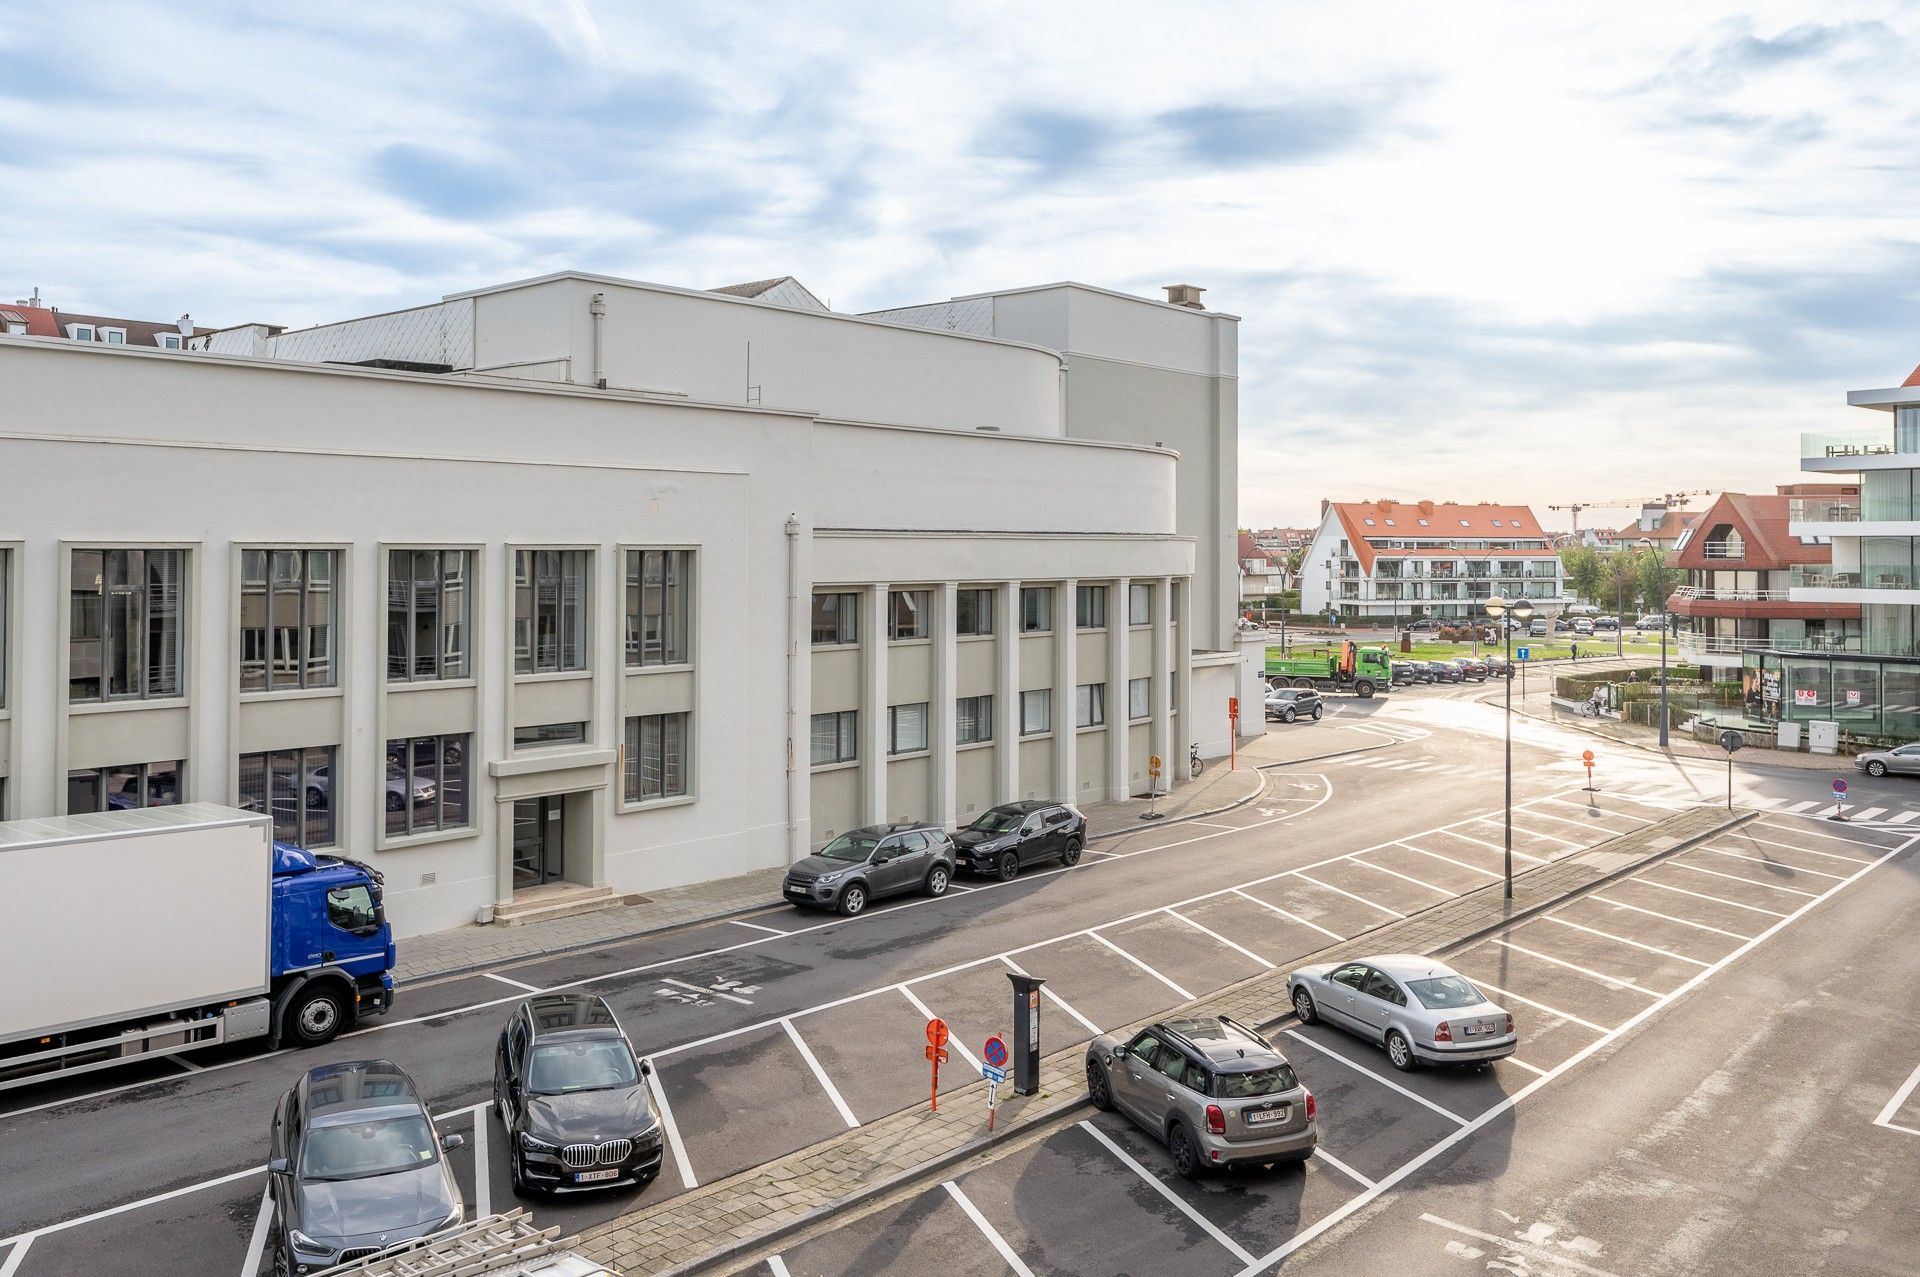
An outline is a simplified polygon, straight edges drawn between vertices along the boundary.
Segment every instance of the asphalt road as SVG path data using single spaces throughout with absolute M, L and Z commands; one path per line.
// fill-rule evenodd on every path
M 266 1236 L 261 1165 L 273 1100 L 304 1068 L 332 1060 L 384 1056 L 413 1073 L 447 1128 L 470 1136 L 454 1160 L 471 1208 L 479 1212 L 511 1203 L 500 1130 L 487 1111 L 494 1039 L 512 1004 L 528 990 L 579 986 L 605 996 L 653 1063 L 672 1132 L 668 1170 L 646 1192 L 533 1203 L 540 1221 L 574 1229 L 757 1163 L 924 1099 L 921 1025 L 938 1012 L 970 1051 L 1010 1018 L 1006 972 L 1016 966 L 1048 978 L 1047 1048 L 1138 1017 L 1491 880 L 1498 869 L 1501 718 L 1461 689 L 1422 689 L 1367 704 L 1337 699 L 1327 720 L 1285 730 L 1325 736 L 1328 752 L 1379 748 L 1273 770 L 1259 801 L 1217 818 L 1144 830 L 1096 845 L 1074 871 L 1030 872 L 1010 885 L 967 881 L 941 901 L 905 900 L 847 921 L 775 906 L 757 915 L 403 989 L 394 1015 L 316 1052 L 220 1053 L 0 1095 L 0 1277 L 133 1269 L 152 1274 L 253 1272 Z M 1717 768 L 1678 768 L 1648 757 L 1605 760 L 1602 796 L 1590 807 L 1575 759 L 1585 737 L 1515 719 L 1516 847 L 1523 857 L 1554 858 L 1717 791 Z M 1355 1176 L 1383 1175 L 1441 1115 L 1421 1112 L 1350 1149 Z M 1741 780 L 1741 795 L 1788 807 L 1824 793 L 1823 776 L 1755 772 Z M 1857 797 L 1882 796 L 1885 819 L 1857 827 L 1863 836 L 1900 837 L 1891 820 L 1920 800 L 1920 785 L 1861 780 Z M 1329 1185 L 1283 1193 L 1301 1219 L 1316 1217 L 1333 1184 L 1349 1194 L 1360 1181 L 1333 1169 Z M 1238 1244 L 1254 1254 L 1288 1227 L 1268 1221 Z M 1578 1038 L 1560 1026 L 1565 1043 L 1532 1064 L 1551 1069 Z M 1131 1133 L 1103 1118 L 1099 1133 L 1125 1148 Z M 964 1081 L 961 1052 L 946 1080 Z

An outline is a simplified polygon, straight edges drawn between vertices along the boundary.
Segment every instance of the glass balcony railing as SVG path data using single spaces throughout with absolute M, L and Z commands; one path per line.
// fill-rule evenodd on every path
M 1858 652 L 1863 650 L 1862 636 L 1855 634 L 1814 635 L 1797 638 L 1775 638 L 1710 635 L 1682 631 L 1678 637 L 1680 652 L 1683 657 L 1705 654 L 1736 654 L 1762 649 L 1817 652 Z
M 1863 517 L 1860 499 L 1856 497 L 1825 496 L 1827 497 L 1793 498 L 1789 500 L 1789 522 L 1857 522 Z M 1886 516 L 1892 518 L 1907 518 L 1906 514 Z
M 1825 568 L 1795 568 L 1790 572 L 1789 583 L 1791 588 L 1912 590 L 1920 587 L 1920 572 L 1911 565 L 1869 565 L 1855 571 L 1837 571 Z
M 1801 456 L 1805 459 L 1828 459 L 1893 455 L 1896 451 L 1893 430 L 1839 434 L 1806 433 L 1801 436 Z

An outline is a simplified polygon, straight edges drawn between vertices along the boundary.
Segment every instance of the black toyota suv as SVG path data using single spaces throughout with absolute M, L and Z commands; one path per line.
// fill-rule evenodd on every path
M 918 890 L 935 897 L 946 893 L 957 861 L 955 845 L 941 827 L 917 821 L 858 827 L 833 839 L 818 852 L 791 865 L 783 885 L 783 895 L 791 904 L 833 909 L 850 916 L 862 912 L 871 899 Z
M 663 1155 L 662 1130 L 650 1105 L 645 1080 L 652 1068 L 636 1054 L 606 1003 L 597 995 L 544 993 L 518 1003 L 498 1037 L 493 1092 L 495 1108 L 506 1131 L 511 1182 L 516 1193 L 646 1186 L 660 1173 Z
M 1086 820 L 1076 807 L 1058 800 L 1023 800 L 989 809 L 953 837 L 961 869 L 1010 881 L 1029 864 L 1055 858 L 1068 867 L 1078 862 L 1086 837 Z

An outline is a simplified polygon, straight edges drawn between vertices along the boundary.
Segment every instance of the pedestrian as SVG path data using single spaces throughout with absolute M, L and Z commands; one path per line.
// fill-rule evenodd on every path
M 1580 652 L 1577 642 L 1572 643 L 1572 659 L 1577 662 L 1580 656 Z

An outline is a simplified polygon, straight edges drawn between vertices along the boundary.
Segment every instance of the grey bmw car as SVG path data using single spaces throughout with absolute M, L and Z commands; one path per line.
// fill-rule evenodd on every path
M 395 1244 L 459 1225 L 465 1210 L 446 1154 L 465 1143 L 459 1134 L 439 1135 L 412 1079 L 389 1061 L 365 1060 L 319 1066 L 308 1071 L 279 1101 L 272 1122 L 268 1180 L 276 1227 L 275 1277 L 314 1272 L 370 1255 Z
M 1400 1071 L 1410 1071 L 1422 1064 L 1484 1064 L 1513 1054 L 1518 1044 L 1514 1017 L 1458 974 L 1435 959 L 1413 955 L 1385 955 L 1341 963 L 1305 966 L 1289 977 L 1290 998 L 1303 1024 L 1325 1023 L 1384 1046 L 1391 1064 Z

